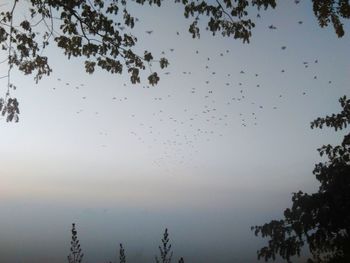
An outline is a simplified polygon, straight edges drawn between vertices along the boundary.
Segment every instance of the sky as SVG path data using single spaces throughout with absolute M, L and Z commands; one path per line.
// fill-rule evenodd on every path
M 329 130 L 311 130 L 310 123 L 313 119 L 340 111 L 338 100 L 343 95 L 350 96 L 349 87 L 350 76 L 349 23 L 345 21 L 345 36 L 339 40 L 331 27 L 320 29 L 313 14 L 311 0 L 296 4 L 292 1 L 279 1 L 276 9 L 261 12 L 249 44 L 219 35 L 213 36 L 202 27 L 201 39 L 193 39 L 188 32 L 190 20 L 184 19 L 182 6 L 166 1 L 161 8 L 129 5 L 139 20 L 133 32 L 138 38 L 138 51 L 149 50 L 158 58 L 164 52 L 170 63 L 167 69 L 158 71 L 161 79 L 158 85 L 151 87 L 145 82 L 135 85 L 131 84 L 127 74 L 115 75 L 98 70 L 92 75 L 85 74 L 82 59 L 67 60 L 62 51 L 52 46 L 46 51 L 53 73 L 36 84 L 32 76 L 24 76 L 21 72 L 12 71 L 12 80 L 18 88 L 11 94 L 19 99 L 21 113 L 19 123 L 7 123 L 2 116 L 0 122 L 0 262 L 15 263 L 65 262 L 69 249 L 71 223 L 75 222 L 84 254 L 84 263 L 115 261 L 119 244 L 123 242 L 129 262 L 141 262 L 152 261 L 157 253 L 163 231 L 168 227 L 175 260 L 183 256 L 186 262 L 257 262 L 256 252 L 266 241 L 250 232 L 250 226 L 257 225 L 282 217 L 284 209 L 290 205 L 291 193 L 300 190 L 310 192 L 317 191 L 318 184 L 312 173 L 315 163 L 324 161 L 315 150 L 325 143 L 338 144 L 345 133 Z M 0 79 L 0 92 L 6 93 L 6 79 Z M 6 75 L 8 65 L 1 63 L 0 75 Z M 25 3 L 18 11 L 17 16 L 25 17 Z M 0 8 L 6 8 L 8 1 L 0 0 Z M 277 29 L 268 29 L 273 24 Z

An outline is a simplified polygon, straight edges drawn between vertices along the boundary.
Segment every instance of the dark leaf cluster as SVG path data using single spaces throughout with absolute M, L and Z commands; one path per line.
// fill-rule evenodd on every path
M 321 156 L 326 155 L 329 160 L 325 162 L 316 164 L 313 173 L 320 184 L 318 192 L 311 194 L 304 193 L 300 191 L 293 194 L 292 201 L 292 208 L 287 208 L 284 212 L 284 219 L 280 220 L 274 220 L 261 226 L 252 227 L 256 235 L 269 238 L 268 245 L 258 251 L 258 258 L 262 258 L 266 260 L 275 259 L 277 255 L 290 262 L 292 256 L 299 256 L 303 246 L 307 245 L 312 256 L 307 262 L 312 263 L 320 262 L 334 263 L 350 262 L 350 133 L 345 135 L 341 144 L 337 146 L 325 145 L 318 149 Z M 319 118 L 311 123 L 311 128 L 315 127 L 322 128 L 324 124 L 337 130 L 346 128 L 350 121 L 350 100 L 344 97 L 339 100 L 342 108 L 341 112 L 324 118 Z
M 0 111 L 2 116 L 6 116 L 6 121 L 9 122 L 13 122 L 11 121 L 18 122 L 19 120 L 19 116 L 18 116 L 20 112 L 19 109 L 19 104 L 16 98 L 5 98 L 7 99 L 0 98 Z
M 208 17 L 208 20 L 206 29 L 212 32 L 213 36 L 219 31 L 223 36 L 228 37 L 233 36 L 234 39 L 239 39 L 245 42 L 249 43 L 251 35 L 251 31 L 255 26 L 254 22 L 248 17 L 248 9 L 255 6 L 257 9 L 264 8 L 266 9 L 270 7 L 275 8 L 276 4 L 275 0 L 255 0 L 251 1 L 243 0 L 230 1 L 232 0 L 216 1 L 213 3 L 209 1 L 193 1 L 183 0 L 182 2 L 185 6 L 185 10 L 184 14 L 186 18 L 194 17 L 194 21 L 189 25 L 189 31 L 192 35 L 193 38 L 199 38 L 200 36 L 199 20 L 201 16 Z M 180 0 L 175 1 L 180 3 Z
M 314 13 L 318 20 L 320 26 L 325 27 L 332 24 L 335 31 L 338 37 L 343 37 L 345 33 L 343 24 L 341 19 L 350 19 L 350 2 L 347 0 L 312 0 L 313 4 L 313 9 Z

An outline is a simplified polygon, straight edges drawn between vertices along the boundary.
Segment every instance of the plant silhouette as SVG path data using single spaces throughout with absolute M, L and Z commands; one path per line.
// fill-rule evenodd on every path
M 72 231 L 71 229 L 72 237 L 70 250 L 70 254 L 68 256 L 68 263 L 81 263 L 84 255 L 81 248 L 80 243 L 77 236 L 77 231 L 75 227 L 75 223 L 73 223 L 72 226 Z
M 75 224 L 73 222 L 72 227 L 72 237 L 71 244 L 70 253 L 68 257 L 68 263 L 81 263 L 84 255 L 80 246 L 79 241 L 77 237 L 77 231 L 75 227 Z M 166 228 L 164 232 L 162 240 L 162 244 L 159 248 L 160 254 L 160 261 L 156 255 L 155 259 L 155 263 L 171 263 L 173 253 L 171 250 L 171 246 L 169 238 L 168 229 Z M 119 244 L 119 263 L 126 263 L 126 257 L 125 250 L 122 244 Z M 184 261 L 183 257 L 181 257 L 178 262 L 180 263 L 184 263 Z
M 280 220 L 274 220 L 261 226 L 251 227 L 255 231 L 255 235 L 260 235 L 263 237 L 269 237 L 268 245 L 262 248 L 258 252 L 258 258 L 264 258 L 266 261 L 271 259 L 275 261 L 277 254 L 290 263 L 292 256 L 300 256 L 301 248 L 307 244 L 312 257 L 308 259 L 307 263 L 343 263 L 350 262 L 350 132 L 344 136 L 342 143 L 336 146 L 324 145 L 318 149 L 320 156 L 324 155 L 329 159 L 325 162 L 316 164 L 313 173 L 320 184 L 318 192 L 311 194 L 304 193 L 300 191 L 293 194 L 292 201 L 293 203 L 291 208 L 287 208 L 284 212 L 284 218 Z M 350 100 L 345 96 L 339 99 L 342 110 L 340 113 L 322 118 L 318 118 L 311 123 L 311 128 L 318 128 L 322 129 L 325 126 L 339 130 L 346 129 L 350 123 Z
M 171 250 L 171 245 L 169 242 L 169 236 L 167 228 L 166 228 L 164 232 L 162 240 L 162 244 L 163 245 L 159 246 L 160 256 L 160 261 L 156 255 L 155 259 L 156 263 L 170 263 L 173 255 L 173 253 Z
M 119 262 L 122 263 L 126 263 L 126 260 L 125 251 L 122 245 L 123 244 L 120 244 L 119 257 Z

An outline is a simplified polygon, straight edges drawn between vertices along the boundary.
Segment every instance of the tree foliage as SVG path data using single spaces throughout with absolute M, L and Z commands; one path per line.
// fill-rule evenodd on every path
M 7 77 L 7 90 L 0 104 L 0 111 L 7 121 L 18 121 L 19 108 L 17 99 L 11 97 L 10 90 L 16 88 L 11 82 L 10 75 L 12 68 L 16 68 L 26 74 L 33 74 L 37 82 L 45 75 L 49 75 L 52 71 L 48 59 L 43 52 L 50 44 L 55 43 L 57 47 L 63 50 L 68 59 L 72 57 L 83 57 L 86 72 L 92 74 L 97 67 L 112 73 L 120 74 L 126 69 L 132 83 L 139 83 L 141 79 L 141 71 L 150 70 L 147 80 L 152 85 L 156 85 L 160 79 L 157 72 L 152 69 L 156 62 L 161 70 L 170 64 L 165 57 L 155 59 L 150 51 L 145 50 L 143 54 L 138 54 L 135 50 L 138 38 L 124 29 L 133 29 L 138 20 L 129 10 L 130 3 L 138 5 L 148 4 L 159 8 L 165 0 L 57 0 L 28 0 L 30 19 L 17 17 L 15 15 L 16 8 L 20 1 L 14 0 L 11 10 L 0 12 L 0 45 L 7 55 L 8 71 L 7 75 L 1 77 Z M 276 0 L 223 0 L 219 1 L 173 0 L 184 7 L 184 16 L 190 20 L 189 31 L 193 38 L 200 38 L 200 28 L 206 24 L 205 28 L 213 34 L 220 33 L 224 36 L 242 40 L 245 44 L 249 42 L 255 23 L 247 11 L 276 8 Z M 342 19 L 350 19 L 350 8 L 349 1 L 343 0 L 311 0 L 313 4 L 313 10 L 322 28 L 332 23 L 336 33 L 341 38 L 344 34 Z
M 326 162 L 316 164 L 313 173 L 320 184 L 318 192 L 311 194 L 304 193 L 300 191 L 293 194 L 292 201 L 292 207 L 285 209 L 283 220 L 274 220 L 261 226 L 252 227 L 256 235 L 269 238 L 268 245 L 262 248 L 258 252 L 258 258 L 270 259 L 274 260 L 277 254 L 290 263 L 292 256 L 300 256 L 301 250 L 304 245 L 307 245 L 312 257 L 308 259 L 308 263 L 324 262 L 333 263 L 341 263 L 350 262 L 350 132 L 344 136 L 341 144 L 336 146 L 324 145 L 317 150 L 321 156 L 326 156 L 328 160 Z M 346 129 L 350 122 L 350 100 L 344 96 L 339 100 L 342 110 L 340 113 L 322 118 L 318 118 L 311 123 L 311 128 L 322 128 L 325 126 L 339 130 Z

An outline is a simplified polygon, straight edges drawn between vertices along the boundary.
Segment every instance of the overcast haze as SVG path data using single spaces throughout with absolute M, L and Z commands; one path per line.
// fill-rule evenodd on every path
M 12 94 L 19 99 L 21 113 L 19 123 L 7 123 L 3 117 L 0 124 L 0 262 L 13 263 L 65 262 L 69 249 L 71 223 L 75 222 L 84 254 L 84 263 L 115 261 L 118 244 L 123 242 L 129 262 L 151 262 L 156 254 L 164 228 L 168 227 L 176 261 L 182 255 L 186 262 L 257 262 L 256 252 L 265 242 L 250 231 L 250 226 L 264 223 L 281 217 L 285 208 L 290 204 L 291 193 L 300 190 L 313 192 L 318 186 L 312 172 L 315 163 L 322 161 L 316 150 L 321 144 L 338 144 L 343 134 L 329 130 L 310 130 L 310 122 L 315 118 L 339 111 L 338 98 L 344 95 L 350 96 L 349 87 L 350 75 L 349 24 L 345 25 L 345 36 L 339 40 L 331 27 L 322 30 L 314 17 L 310 0 L 297 5 L 292 1 L 280 1 L 276 9 L 262 13 L 257 21 L 250 44 L 243 44 L 238 40 L 211 35 L 202 28 L 200 40 L 193 40 L 187 30 L 190 21 L 183 18 L 183 8 L 168 1 L 162 8 L 130 7 L 139 20 L 133 32 L 138 38 L 138 50 L 151 50 L 155 57 L 166 56 L 171 64 L 168 68 L 159 72 L 161 79 L 157 86 L 149 88 L 147 82 L 132 86 L 127 74 L 114 75 L 98 70 L 92 75 L 85 74 L 83 62 L 78 59 L 67 60 L 61 51 L 52 46 L 46 52 L 54 72 L 36 84 L 32 77 L 13 71 L 12 78 L 18 89 Z M 0 79 L 0 91 L 5 95 L 6 79 Z M 6 75 L 8 65 L 1 63 L 0 75 Z M 21 17 L 25 12 L 23 7 L 16 14 Z M 270 24 L 276 26 L 276 30 L 269 29 Z

